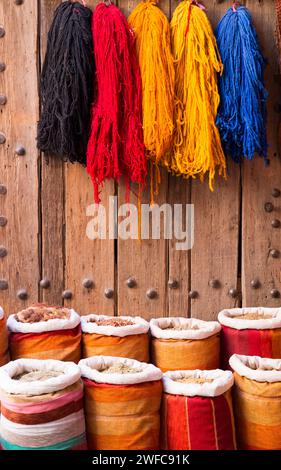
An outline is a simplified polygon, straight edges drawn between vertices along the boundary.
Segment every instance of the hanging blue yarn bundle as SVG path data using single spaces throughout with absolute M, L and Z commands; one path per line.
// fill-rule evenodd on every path
M 261 52 L 258 42 L 256 31 L 253 25 L 250 12 L 243 6 L 232 6 L 221 19 L 216 31 L 216 38 L 224 67 L 224 71 L 219 80 L 219 86 L 221 100 L 218 113 L 217 122 L 224 148 L 226 154 L 232 157 L 235 162 L 239 163 L 242 157 L 252 160 L 256 152 L 267 161 L 266 112 L 266 101 L 268 94 L 264 85 L 264 74 L 265 60 Z

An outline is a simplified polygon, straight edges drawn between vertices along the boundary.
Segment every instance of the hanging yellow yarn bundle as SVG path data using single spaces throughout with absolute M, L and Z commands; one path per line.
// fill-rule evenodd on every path
M 174 146 L 172 154 L 171 171 L 189 178 L 199 176 L 202 181 L 205 174 L 209 171 L 209 186 L 212 191 L 216 169 L 225 177 L 226 171 L 226 163 L 220 139 L 219 131 L 215 123 L 220 98 L 219 97 L 217 82 L 217 73 L 222 73 L 223 68 L 216 42 L 210 23 L 204 11 L 188 0 L 184 0 L 179 4 L 174 13 L 171 22 L 171 34 L 172 46 L 175 62 L 175 127 Z
M 158 184 L 160 180 L 159 175 L 158 165 L 169 165 L 167 155 L 171 148 L 174 128 L 173 123 L 174 91 L 174 85 L 175 79 L 173 58 L 171 50 L 170 32 L 169 23 L 163 12 L 156 5 L 156 1 L 143 1 L 137 6 L 129 17 L 128 21 L 135 34 L 136 40 L 136 48 L 140 66 L 142 81 L 143 101 L 142 99 L 144 143 L 147 153 L 147 157 L 156 165 L 155 176 L 156 194 Z

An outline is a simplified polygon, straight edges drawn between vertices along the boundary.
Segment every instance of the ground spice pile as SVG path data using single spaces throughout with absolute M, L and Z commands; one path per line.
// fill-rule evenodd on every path
M 69 309 L 62 307 L 53 307 L 42 304 L 38 304 L 30 307 L 19 312 L 15 315 L 15 319 L 19 322 L 24 323 L 34 323 L 56 319 L 67 319 L 70 317 L 70 313 Z
M 255 320 L 268 319 L 272 318 L 272 315 L 263 313 L 259 314 L 260 313 L 248 313 L 237 316 L 233 316 L 232 318 L 236 318 L 240 320 L 240 319 L 249 320 Z
M 208 378 L 204 378 L 200 377 L 198 378 L 191 376 L 185 376 L 187 377 L 176 378 L 172 379 L 176 382 L 183 383 L 193 383 L 200 384 L 209 383 L 213 382 L 213 379 Z
M 41 370 L 35 370 L 37 371 L 32 371 L 30 372 L 26 371 L 13 377 L 13 379 L 22 382 L 45 381 L 51 378 L 57 377 L 63 374 L 63 372 L 59 371 L 50 370 L 48 371 L 44 370 L 40 371 Z
M 133 325 L 134 323 L 134 322 L 130 320 L 113 318 L 108 318 L 110 319 L 99 319 L 101 320 L 90 319 L 89 322 L 94 323 L 95 323 L 99 326 L 110 326 L 119 327 Z
M 107 374 L 111 374 L 116 373 L 121 374 L 134 373 L 138 373 L 142 371 L 140 368 L 133 367 L 128 365 L 121 362 L 117 362 L 100 370 L 99 372 Z

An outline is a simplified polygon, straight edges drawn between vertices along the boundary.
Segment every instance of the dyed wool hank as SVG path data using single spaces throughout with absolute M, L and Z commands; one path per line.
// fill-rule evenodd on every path
M 267 161 L 266 111 L 267 92 L 264 85 L 264 73 L 265 61 L 259 46 L 257 36 L 250 13 L 244 6 L 229 8 L 217 27 L 216 34 L 218 45 L 224 66 L 224 72 L 220 78 L 219 85 L 221 100 L 217 121 L 225 151 L 235 162 L 239 163 L 242 157 L 252 160 L 256 152 Z
M 147 163 L 144 150 L 142 126 L 141 93 L 141 78 L 135 50 L 135 40 L 133 32 L 130 28 L 125 17 L 119 8 L 112 4 L 101 3 L 96 7 L 93 17 L 92 28 L 97 74 L 97 96 L 93 106 L 91 135 L 88 143 L 87 154 L 87 169 L 93 181 L 95 202 L 99 202 L 99 187 L 107 179 L 113 178 L 117 182 L 121 176 L 124 176 L 127 189 L 127 201 L 131 182 L 138 183 L 141 189 L 144 187 L 147 173 Z
M 37 139 L 38 148 L 44 152 L 55 155 L 72 162 L 86 163 L 86 149 L 90 126 L 90 111 L 93 87 L 93 78 L 95 74 L 91 28 L 92 11 L 78 2 L 67 1 L 60 4 L 55 12 L 54 17 L 48 36 L 47 49 L 42 72 L 40 90 L 40 95 L 42 106 L 42 112 L 38 126 Z
M 217 170 L 220 175 L 225 176 L 226 170 L 226 164 L 218 130 L 215 123 L 220 98 L 218 93 L 217 80 L 217 73 L 222 73 L 223 68 L 216 42 L 210 23 L 204 11 L 190 0 L 184 0 L 179 4 L 174 13 L 171 22 L 171 30 L 172 46 L 175 62 L 175 110 L 174 114 L 175 124 L 174 146 L 172 154 L 171 171 L 178 175 L 186 177 L 199 177 L 202 181 L 205 174 L 209 173 L 209 187 L 213 191 L 215 174 Z

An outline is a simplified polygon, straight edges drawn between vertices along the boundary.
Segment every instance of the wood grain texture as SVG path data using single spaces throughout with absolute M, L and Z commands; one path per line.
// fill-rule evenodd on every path
M 125 191 L 123 182 L 116 191 L 112 181 L 106 183 L 101 194 L 107 217 L 106 240 L 91 240 L 87 235 L 93 226 L 94 213 L 92 185 L 85 169 L 79 165 L 64 164 L 50 156 L 48 164 L 37 152 L 35 139 L 39 108 L 38 91 L 38 72 L 42 63 L 46 47 L 47 33 L 54 10 L 60 0 L 27 0 L 20 6 L 9 0 L 0 0 L 0 25 L 4 26 L 6 34 L 0 41 L 0 62 L 6 62 L 6 70 L 0 73 L 0 94 L 7 95 L 7 103 L 0 106 L 0 131 L 6 135 L 6 142 L 0 146 L 0 184 L 7 186 L 7 195 L 0 195 L 0 215 L 8 219 L 7 225 L 0 226 L 0 247 L 4 246 L 8 251 L 7 257 L 0 258 L 0 278 L 8 281 L 10 289 L 0 292 L 0 303 L 9 314 L 39 298 L 50 303 L 62 303 L 61 294 L 64 288 L 72 289 L 73 299 L 64 303 L 73 306 L 79 313 L 134 314 L 148 318 L 169 315 L 194 316 L 206 319 L 215 319 L 219 310 L 236 305 L 250 305 L 280 306 L 280 298 L 273 299 L 270 293 L 273 288 L 281 290 L 280 258 L 271 258 L 270 249 L 281 250 L 281 228 L 271 228 L 272 219 L 281 220 L 281 198 L 272 197 L 272 188 L 281 189 L 281 161 L 277 151 L 277 126 L 280 115 L 276 112 L 280 99 L 280 79 L 277 64 L 277 53 L 274 43 L 275 14 L 274 0 L 249 0 L 245 2 L 252 14 L 268 64 L 266 74 L 266 81 L 269 92 L 268 111 L 268 130 L 270 165 L 267 169 L 258 157 L 252 162 L 243 163 L 241 180 L 239 167 L 230 162 L 228 182 L 217 180 L 214 194 L 209 191 L 207 182 L 187 181 L 162 173 L 162 181 L 157 203 L 185 204 L 192 201 L 195 212 L 195 244 L 191 251 L 179 251 L 175 249 L 175 240 L 163 240 L 163 223 L 160 240 L 108 240 L 109 196 L 118 195 L 119 208 L 124 203 Z M 214 27 L 229 6 L 229 1 L 206 0 L 207 13 Z M 168 18 L 179 2 L 175 0 L 161 0 L 159 4 Z M 139 0 L 119 0 L 118 4 L 127 17 Z M 240 274 L 242 274 L 242 298 L 233 299 L 227 294 L 231 287 L 240 289 Z M 50 290 L 38 290 L 38 283 L 41 277 L 48 277 L 51 282 Z M 27 289 L 29 297 L 27 301 L 18 300 L 15 293 L 21 288 Z M 26 148 L 26 156 L 15 156 L 15 148 L 19 143 Z M 168 289 L 168 278 L 179 281 L 179 289 Z M 94 289 L 87 289 L 82 286 L 83 279 L 93 279 Z M 128 288 L 125 281 L 130 277 L 135 277 L 137 284 L 135 288 Z M 158 294 L 155 299 L 148 299 L 146 293 L 149 288 L 154 288 Z M 108 300 L 103 293 L 106 288 L 114 289 L 114 296 Z M 220 288 L 210 288 L 209 282 L 213 279 L 220 280 Z M 258 279 L 262 286 L 253 290 L 250 284 L 252 279 Z M 266 202 L 273 203 L 273 212 L 268 213 L 263 209 Z M 188 290 L 198 291 L 199 297 L 190 301 Z M 148 189 L 142 196 L 142 203 L 149 203 L 150 197 Z M 87 6 L 94 7 L 99 1 L 87 0 Z M 137 203 L 136 195 L 131 195 L 131 203 Z
M 118 292 L 118 311 L 119 315 L 140 315 L 147 319 L 155 317 L 166 316 L 168 311 L 167 301 L 168 261 L 168 244 L 167 240 L 163 239 L 163 220 L 161 216 L 161 239 L 136 240 L 128 240 L 118 239 L 118 268 L 117 272 Z M 161 171 L 162 179 L 155 205 L 158 204 L 160 206 L 167 201 L 167 174 L 163 171 Z M 123 184 L 119 185 L 118 198 L 119 206 L 125 203 L 125 189 Z M 150 193 L 147 188 L 142 195 L 142 204 L 149 204 L 150 200 Z M 136 280 L 136 287 L 132 288 L 127 288 L 126 281 L 131 277 Z M 156 290 L 157 294 L 155 298 L 151 299 L 147 297 L 147 293 L 151 289 Z M 137 197 L 131 193 L 130 202 L 137 207 Z
M 266 72 L 266 85 L 269 92 L 268 107 L 268 137 L 270 165 L 266 169 L 262 160 L 257 156 L 253 162 L 245 162 L 243 173 L 243 227 L 242 250 L 242 274 L 243 306 L 256 306 L 260 305 L 271 306 L 280 306 L 280 298 L 272 298 L 270 293 L 273 288 L 281 290 L 281 258 L 271 258 L 270 253 L 271 249 L 281 250 L 281 229 L 272 227 L 270 222 L 274 219 L 281 219 L 281 197 L 276 198 L 272 197 L 272 189 L 277 188 L 281 191 L 281 161 L 277 149 L 277 127 L 280 116 L 275 110 L 280 101 L 280 80 L 275 79 L 278 73 L 277 56 L 274 44 L 275 20 L 275 13 L 274 0 L 259 2 L 249 0 L 246 5 L 251 11 L 264 54 L 268 61 Z M 250 283 L 251 279 L 259 279 L 261 287 L 257 289 L 252 289 Z M 265 202 L 271 202 L 274 208 L 273 212 L 267 213 L 264 209 Z
M 192 181 L 191 200 L 194 205 L 195 219 L 195 243 L 191 253 L 191 291 L 197 291 L 199 296 L 191 301 L 191 313 L 193 317 L 208 319 L 215 319 L 220 309 L 236 306 L 240 299 L 233 299 L 228 295 L 229 288 L 237 288 L 238 268 L 238 255 L 240 195 L 240 168 L 229 162 L 228 168 L 229 176 L 227 181 L 223 181 L 220 177 L 216 176 L 215 189 L 213 193 L 209 190 L 207 178 L 203 184 L 197 181 Z M 217 3 L 213 0 L 204 2 L 207 8 L 207 14 L 214 28 L 228 7 L 227 2 Z M 211 280 L 219 280 L 220 288 L 212 288 L 209 284 Z
M 0 58 L 6 65 L 5 71 L 0 73 L 0 90 L 7 98 L 7 103 L 0 107 L 0 131 L 6 135 L 6 142 L 0 146 L 0 183 L 7 187 L 7 195 L 0 195 L 0 211 L 8 220 L 6 227 L 0 227 L 0 245 L 5 247 L 8 252 L 7 256 L 0 259 L 0 279 L 5 279 L 9 284 L 8 290 L 0 291 L 0 305 L 3 305 L 8 314 L 21 308 L 29 302 L 38 300 L 39 255 L 38 248 L 38 183 L 37 166 L 38 156 L 35 139 L 38 116 L 38 98 L 36 62 L 37 54 L 37 0 L 31 0 L 19 6 L 9 0 L 1 0 L 0 5 L 0 24 L 5 28 L 5 36 L 0 39 Z M 28 301 L 19 300 L 16 296 L 17 291 L 22 288 L 26 289 L 29 297 Z M 26 150 L 26 155 L 17 157 L 15 150 L 18 145 L 22 145 Z
M 163 231 L 159 240 L 118 240 L 118 263 L 117 272 L 118 294 L 118 315 L 127 314 L 140 315 L 148 319 L 153 317 L 166 316 L 168 312 L 167 293 L 168 263 L 168 242 L 162 238 Z M 167 201 L 168 176 L 166 172 L 162 171 L 161 182 L 158 197 L 157 195 L 154 202 L 160 206 Z M 118 5 L 127 16 L 129 15 L 139 2 L 130 0 L 119 0 Z M 125 192 L 124 183 L 120 183 L 118 190 L 118 201 L 119 205 L 124 204 L 125 198 Z M 150 192 L 148 187 L 142 195 L 142 204 L 150 204 Z M 159 5 L 168 16 L 169 13 L 169 2 L 160 1 Z M 132 288 L 128 288 L 125 281 L 132 276 L 136 281 L 136 287 Z M 153 299 L 149 299 L 146 294 L 149 289 L 155 289 L 158 295 Z M 137 205 L 137 198 L 132 194 L 130 202 Z
M 110 240 L 106 239 L 102 240 L 90 240 L 86 234 L 87 225 L 92 218 L 86 215 L 88 207 L 93 204 L 94 200 L 92 184 L 85 168 L 78 164 L 67 164 L 65 167 L 65 287 L 73 292 L 73 297 L 71 301 L 64 301 L 67 306 L 74 305 L 78 312 L 82 314 L 93 312 L 101 314 L 114 314 L 114 297 L 108 300 L 104 295 L 104 289 L 109 288 L 114 289 L 114 277 L 115 273 L 114 254 L 114 240 Z M 102 189 L 101 200 L 101 204 L 105 207 L 108 215 L 109 196 L 114 195 L 114 185 L 112 181 L 107 181 Z M 87 278 L 92 279 L 94 283 L 94 289 L 85 289 L 82 285 L 82 281 Z M 92 8 L 99 2 L 91 0 L 87 0 L 87 6 Z
M 62 294 L 64 287 L 64 164 L 58 157 L 50 155 L 42 154 L 40 163 L 41 173 L 41 190 L 40 194 L 41 200 L 41 236 L 42 244 L 41 248 L 42 252 L 41 259 L 41 277 L 46 278 L 50 280 L 50 288 L 46 289 L 40 289 L 40 296 L 44 302 L 57 305 L 62 304 Z M 40 15 L 40 64 L 42 68 L 46 50 L 48 32 L 56 7 L 61 3 L 60 0 L 44 0 L 40 2 L 39 16 Z
M 168 290 L 169 316 L 190 316 L 190 301 L 188 295 L 190 288 L 190 266 L 191 250 L 181 250 L 177 249 L 177 241 L 174 236 L 173 239 L 169 241 L 169 281 L 176 281 L 178 285 L 174 288 L 169 287 Z M 183 212 L 183 229 L 185 231 L 187 222 L 185 215 L 185 208 L 186 204 L 190 204 L 190 181 L 184 180 L 182 178 L 169 175 L 169 188 L 168 195 L 170 204 L 182 204 Z
M 191 254 L 191 291 L 197 291 L 199 296 L 191 301 L 192 317 L 214 320 L 221 309 L 238 306 L 239 298 L 233 299 L 229 296 L 229 289 L 237 287 L 238 279 L 238 252 L 239 230 L 239 185 L 240 175 L 239 168 L 233 163 L 229 162 L 230 175 L 227 181 L 217 181 L 214 193 L 210 192 L 207 183 L 192 182 L 192 203 L 194 203 L 195 221 L 195 242 Z M 219 280 L 219 288 L 212 288 L 210 284 L 211 280 Z

